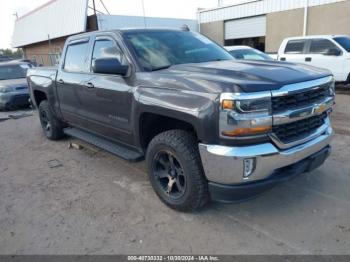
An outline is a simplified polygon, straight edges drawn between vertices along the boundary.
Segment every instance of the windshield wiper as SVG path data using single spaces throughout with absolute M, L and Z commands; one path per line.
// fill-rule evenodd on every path
M 151 71 L 156 71 L 166 69 L 171 67 L 173 65 L 171 64 L 167 65 L 158 67 L 153 67 Z

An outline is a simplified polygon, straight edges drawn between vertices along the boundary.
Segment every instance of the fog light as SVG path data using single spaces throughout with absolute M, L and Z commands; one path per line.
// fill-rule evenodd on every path
M 250 175 L 254 172 L 255 168 L 255 162 L 256 162 L 254 158 L 250 158 L 248 159 L 244 159 L 243 162 L 243 179 L 248 179 Z

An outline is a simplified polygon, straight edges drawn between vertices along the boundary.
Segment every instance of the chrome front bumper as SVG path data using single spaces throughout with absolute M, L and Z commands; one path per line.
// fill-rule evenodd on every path
M 314 154 L 329 145 L 333 134 L 333 129 L 329 126 L 323 134 L 307 142 L 285 150 L 278 149 L 274 144 L 270 143 L 241 147 L 233 147 L 214 145 L 199 144 L 199 150 L 204 170 L 208 181 L 223 184 L 240 184 L 248 182 L 253 182 L 266 179 L 273 174 L 276 170 L 296 163 Z M 243 163 L 244 159 L 250 159 L 255 157 L 255 168 L 253 173 L 247 178 L 243 178 Z

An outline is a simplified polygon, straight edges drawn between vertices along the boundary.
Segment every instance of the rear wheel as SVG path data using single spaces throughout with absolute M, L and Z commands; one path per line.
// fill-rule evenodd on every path
M 61 139 L 64 135 L 63 131 L 62 124 L 54 115 L 51 110 L 47 101 L 48 100 L 45 100 L 40 103 L 39 108 L 39 116 L 41 125 L 45 135 L 48 139 L 53 140 L 57 140 Z
M 204 206 L 209 200 L 207 181 L 204 174 L 198 150 L 198 145 L 193 134 L 182 130 L 170 130 L 156 136 L 149 144 L 146 157 L 149 177 L 153 188 L 158 196 L 165 204 L 174 209 L 182 211 L 192 211 Z

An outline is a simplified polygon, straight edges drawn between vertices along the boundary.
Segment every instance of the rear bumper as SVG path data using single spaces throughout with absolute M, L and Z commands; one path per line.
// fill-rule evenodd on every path
M 329 126 L 324 133 L 316 138 L 303 144 L 284 150 L 277 148 L 273 143 L 266 143 L 257 145 L 242 147 L 231 147 L 215 145 L 208 145 L 200 144 L 199 148 L 204 170 L 209 183 L 209 188 L 214 199 L 226 201 L 234 201 L 256 195 L 281 181 L 310 170 L 310 165 L 314 165 L 312 160 L 320 154 L 326 157 L 321 162 L 321 165 L 329 154 L 330 150 L 329 145 L 333 135 L 333 130 Z M 254 159 L 255 167 L 253 173 L 248 177 L 243 177 L 244 159 Z M 232 195 L 228 199 L 219 197 L 221 194 L 228 195 Z

